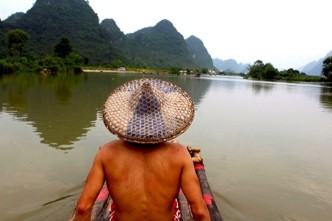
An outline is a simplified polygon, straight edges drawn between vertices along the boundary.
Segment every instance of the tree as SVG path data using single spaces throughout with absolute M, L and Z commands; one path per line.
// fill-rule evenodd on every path
M 62 37 L 59 43 L 55 45 L 54 50 L 54 54 L 55 52 L 56 56 L 63 58 L 67 57 L 72 51 L 73 49 L 73 47 L 71 46 L 68 38 Z
M 275 69 L 271 63 L 264 64 L 261 60 L 257 60 L 252 66 L 249 66 L 248 71 L 249 69 L 248 76 L 249 76 L 256 79 L 267 80 L 273 80 L 279 73 L 279 72 L 276 68 Z
M 264 66 L 264 63 L 260 60 L 258 60 L 254 62 L 254 65 L 249 65 L 248 70 L 248 76 L 252 77 L 253 78 L 257 79 L 261 77 L 261 71 Z
M 24 49 L 30 37 L 26 32 L 20 29 L 13 29 L 15 30 L 10 30 L 5 33 L 5 39 L 9 53 L 12 57 L 15 53 L 15 52 L 19 52 L 18 53 L 21 58 L 23 55 Z
M 328 57 L 323 61 L 323 63 L 322 74 L 326 77 L 328 81 L 332 82 L 332 56 Z
M 262 60 L 258 60 L 254 62 L 254 66 L 259 67 L 263 67 L 264 65 L 263 61 Z
M 276 68 L 275 69 L 271 63 L 268 63 L 264 65 L 262 69 L 262 74 L 261 72 L 263 79 L 269 80 L 271 80 L 275 79 L 275 78 L 278 74 L 278 70 Z
M 208 73 L 208 69 L 206 68 L 202 68 L 201 71 L 203 74 L 207 74 Z
M 66 58 L 65 61 L 65 65 L 67 68 L 71 68 L 78 67 L 82 66 L 84 62 L 84 58 L 78 54 L 73 52 L 74 53 L 70 53 Z

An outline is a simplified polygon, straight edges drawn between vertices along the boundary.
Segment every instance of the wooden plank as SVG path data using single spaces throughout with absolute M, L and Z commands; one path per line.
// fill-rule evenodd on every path
M 212 221 L 223 221 L 222 217 L 219 211 L 215 201 L 206 176 L 205 169 L 203 163 L 195 163 L 195 168 L 197 176 L 198 176 L 202 192 L 203 197 L 205 202 L 206 202 L 211 218 Z
M 182 193 L 181 189 L 178 195 L 179 208 L 181 212 L 181 220 L 184 221 L 192 221 L 194 220 L 187 200 L 183 192 Z

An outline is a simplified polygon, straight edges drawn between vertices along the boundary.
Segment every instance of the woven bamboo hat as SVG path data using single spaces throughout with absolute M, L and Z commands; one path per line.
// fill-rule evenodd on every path
M 112 92 L 107 99 L 104 105 L 103 114 L 103 120 L 105 125 L 111 133 L 115 134 L 121 139 L 131 142 L 147 144 L 155 144 L 171 140 L 184 132 L 190 125 L 194 117 L 194 105 L 188 94 L 179 87 L 169 82 L 156 79 L 149 79 L 145 78 L 128 82 L 119 87 Z

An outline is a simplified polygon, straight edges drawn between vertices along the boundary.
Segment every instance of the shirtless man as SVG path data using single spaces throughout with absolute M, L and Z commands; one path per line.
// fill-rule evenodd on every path
M 105 181 L 112 197 L 115 208 L 115 216 L 112 220 L 121 221 L 149 221 L 173 221 L 173 203 L 181 188 L 188 201 L 195 221 L 196 220 L 210 221 L 210 216 L 206 204 L 203 199 L 197 176 L 190 155 L 185 147 L 179 143 L 167 142 L 185 131 L 191 123 L 194 113 L 193 105 L 187 94 L 173 84 L 155 79 L 142 79 L 128 83 L 113 92 L 105 103 L 103 119 L 106 126 L 110 131 L 121 138 L 118 140 L 112 141 L 101 147 L 96 156 L 86 181 L 85 187 L 77 204 L 74 220 L 79 221 L 90 221 L 92 207 Z M 130 106 L 129 110 L 132 116 L 129 121 L 129 126 L 125 124 L 125 130 L 119 126 L 115 126 L 119 121 L 117 117 L 128 111 L 125 106 Z M 154 125 L 152 129 L 145 127 L 143 132 L 130 126 L 137 118 L 140 123 L 144 125 L 150 122 Z M 172 109 L 179 109 L 182 114 L 179 119 L 179 113 L 168 113 L 163 110 L 163 104 Z M 163 113 L 161 121 L 154 116 Z M 123 91 L 127 95 L 119 96 Z M 140 103 L 147 104 L 141 108 Z M 132 92 L 128 97 L 128 90 Z

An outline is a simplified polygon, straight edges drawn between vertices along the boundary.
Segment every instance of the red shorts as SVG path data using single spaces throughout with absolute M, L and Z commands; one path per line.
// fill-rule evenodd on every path
M 179 207 L 178 201 L 179 200 L 175 199 L 173 205 L 173 221 L 180 221 L 181 219 L 181 213 Z M 115 214 L 116 211 L 114 203 L 112 203 L 110 211 L 110 221 L 117 221 Z

